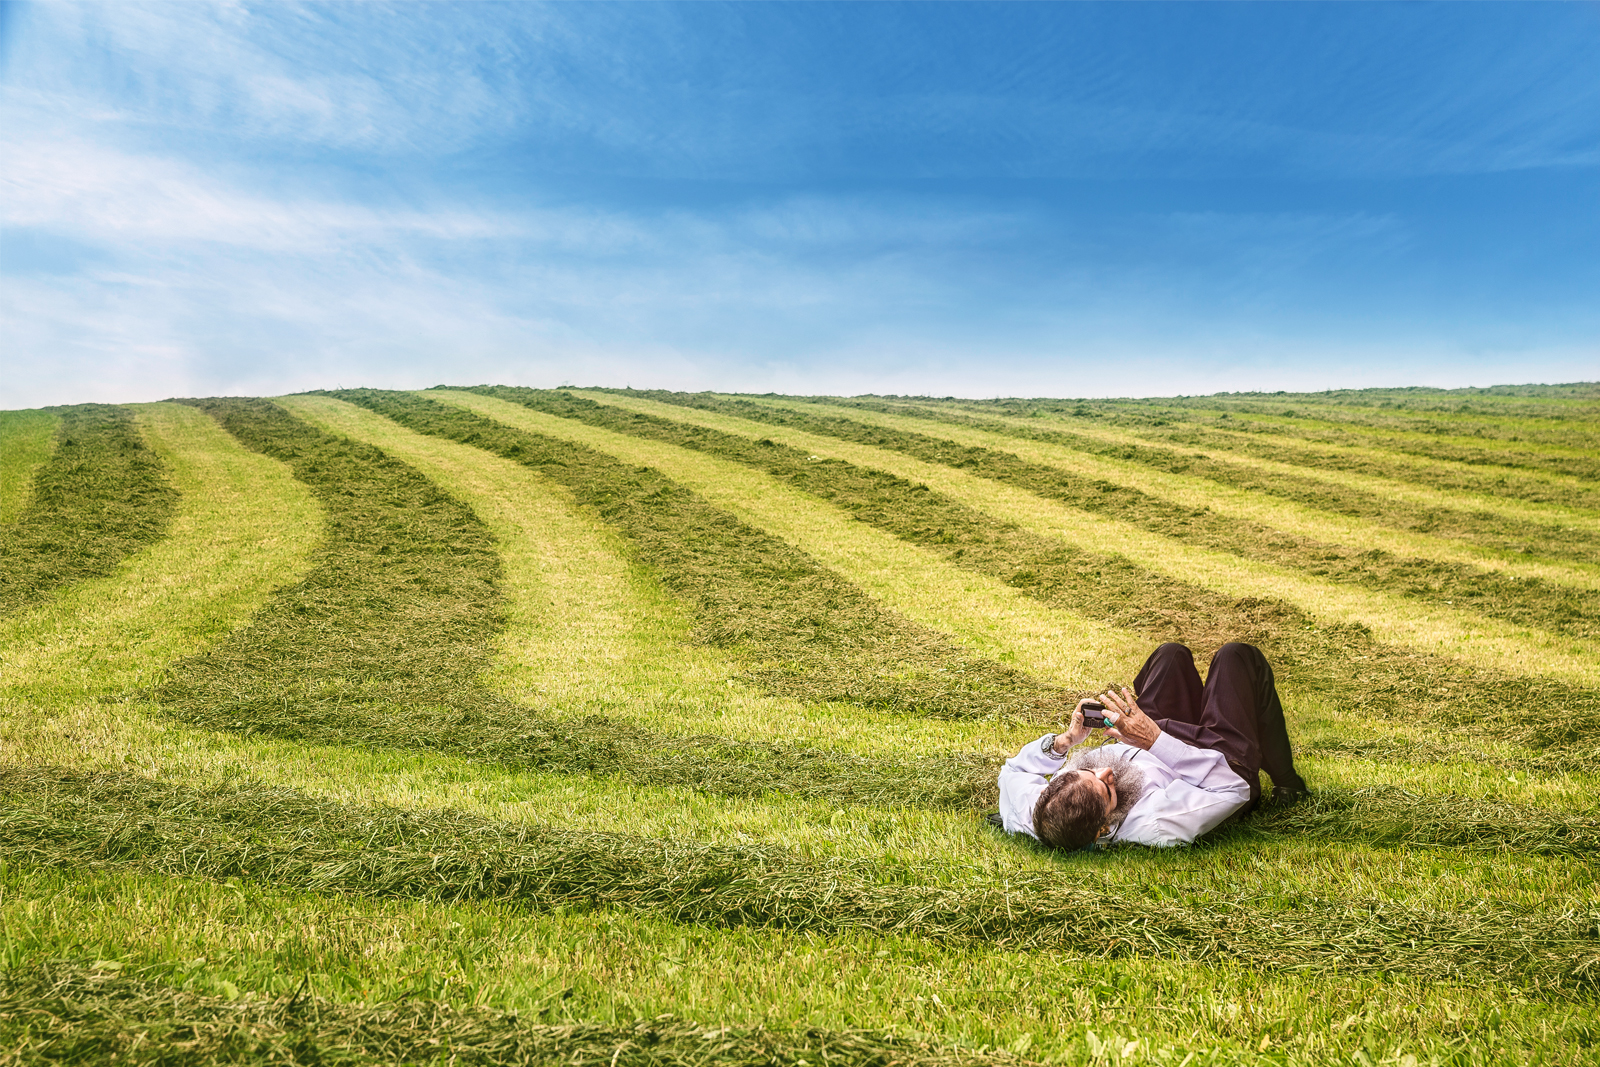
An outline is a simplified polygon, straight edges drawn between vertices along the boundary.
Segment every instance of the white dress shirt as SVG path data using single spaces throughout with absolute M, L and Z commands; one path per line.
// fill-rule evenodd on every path
M 1100 840 L 1162 846 L 1190 843 L 1220 824 L 1249 801 L 1250 786 L 1229 767 L 1222 753 L 1192 746 L 1164 732 L 1147 751 L 1113 742 L 1112 748 L 1127 748 L 1144 775 L 1143 791 L 1120 826 Z M 1037 837 L 1033 824 L 1033 810 L 1050 777 L 1061 769 L 1068 756 L 1057 757 L 1042 750 L 1042 738 L 1030 743 L 1003 765 L 999 775 L 1000 810 L 1005 830 Z

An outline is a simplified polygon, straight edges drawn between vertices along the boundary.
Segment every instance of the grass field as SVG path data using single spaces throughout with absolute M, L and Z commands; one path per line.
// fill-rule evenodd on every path
M 908 1064 L 1573 1064 L 1600 1063 L 1600 385 L 1098 401 L 736 396 L 479 386 L 0 412 L 0 1063 L 566 1063 L 581 1067 Z M 1182 639 L 1201 659 L 1230 638 L 1258 643 L 1275 663 L 1310 801 L 1260 811 L 1188 848 L 1056 855 L 985 826 L 998 762 L 1057 723 L 1077 696 L 1131 677 L 1155 643 Z

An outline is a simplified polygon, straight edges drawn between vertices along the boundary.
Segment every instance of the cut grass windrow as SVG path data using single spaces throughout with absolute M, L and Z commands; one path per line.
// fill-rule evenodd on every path
M 1199 448 L 1299 467 L 1327 469 L 1449 492 L 1475 494 L 1490 498 L 1508 498 L 1561 509 L 1600 510 L 1600 490 L 1585 480 L 1497 465 L 1470 464 L 1385 450 L 1368 443 L 1325 443 L 1319 433 L 1286 434 L 1277 426 L 1221 416 L 1217 421 L 1184 421 L 1163 425 L 1129 425 L 1127 429 L 1154 442 L 1191 450 Z
M 1412 400 L 1384 405 L 1373 392 L 1375 403 L 1349 405 L 1324 403 L 1316 395 L 1167 398 L 1144 400 L 1009 400 L 955 402 L 970 410 L 1028 417 L 1055 416 L 1108 418 L 1127 426 L 1163 427 L 1175 423 L 1206 423 L 1223 428 L 1241 428 L 1315 442 L 1370 448 L 1466 466 L 1513 468 L 1594 482 L 1600 472 L 1593 455 L 1598 435 L 1593 402 L 1546 404 L 1485 416 L 1466 410 L 1472 403 L 1443 401 L 1433 412 Z
M 777 694 L 816 703 L 837 701 L 950 718 L 1053 718 L 1070 695 L 1021 672 L 966 652 L 949 639 L 882 608 L 858 588 L 783 541 L 742 522 L 652 469 L 633 467 L 579 444 L 516 429 L 467 411 L 412 394 L 349 389 L 328 394 L 377 412 L 412 430 L 468 444 L 521 463 L 572 491 L 580 505 L 593 508 L 627 539 L 641 561 L 656 570 L 665 586 L 692 609 L 699 641 L 745 654 L 753 664 L 743 677 Z
M 1327 694 L 1341 704 L 1387 720 L 1403 712 L 1406 722 L 1432 721 L 1494 732 L 1538 750 L 1558 751 L 1566 767 L 1600 766 L 1600 693 L 1553 679 L 1506 674 L 1379 642 L 1359 626 L 1320 626 L 1306 612 L 1281 601 L 1234 598 L 1147 571 L 1118 556 L 1091 552 L 990 517 L 947 496 L 894 475 L 835 460 L 820 461 L 799 449 L 593 402 L 570 394 L 509 387 L 480 387 L 471 391 L 627 434 L 661 440 L 750 464 L 839 506 L 853 516 L 911 542 L 936 549 L 957 565 L 997 577 L 1040 599 L 1161 640 L 1181 640 L 1203 654 L 1230 640 L 1248 640 L 1263 647 L 1279 667 L 1280 678 L 1303 690 Z
M 1596 576 L 1593 572 L 1540 561 L 1530 567 L 1523 558 L 1505 568 L 1443 553 L 1410 555 L 1389 547 L 1338 544 L 1337 536 L 1321 536 L 1332 515 L 1285 502 L 1278 506 L 1301 512 L 1301 530 L 1294 531 L 1271 510 L 1253 506 L 1262 494 L 1167 471 L 1143 475 L 1157 484 L 1140 490 L 1140 475 L 1122 476 L 1129 464 L 1096 458 L 1056 445 L 1020 441 L 989 431 L 953 426 L 944 434 L 919 432 L 927 424 L 902 416 L 863 411 L 858 419 L 840 418 L 836 407 L 762 403 L 754 409 L 777 408 L 792 415 L 792 427 L 890 449 L 926 462 L 938 462 L 1033 493 L 1088 513 L 1114 518 L 1162 536 L 1293 569 L 1303 573 L 1443 607 L 1465 609 L 1518 625 L 1581 638 L 1600 636 L 1600 602 L 1595 599 Z M 1422 534 L 1421 541 L 1456 545 L 1451 540 Z M 1479 548 L 1494 561 L 1504 557 L 1499 552 Z
M 1204 444 L 1224 454 L 1198 453 L 1180 437 L 1171 445 L 1146 439 L 1169 430 L 1180 435 L 1191 427 L 1162 418 L 1094 420 L 1076 413 L 1061 420 L 1002 417 L 964 405 L 893 402 L 870 398 L 806 398 L 812 402 L 977 428 L 1212 480 L 1333 512 L 1378 520 L 1399 529 L 1456 537 L 1516 554 L 1559 552 L 1555 535 L 1570 527 L 1593 538 L 1593 513 L 1600 509 L 1600 490 L 1583 480 L 1541 478 L 1497 468 L 1476 473 L 1467 465 L 1449 466 L 1419 458 L 1392 458 L 1375 449 L 1335 451 L 1308 440 L 1303 447 L 1273 441 L 1262 429 L 1253 434 L 1231 433 L 1231 423 L 1223 423 Z M 1438 503 L 1391 490 L 1395 483 L 1421 486 L 1444 494 Z M 1496 502 L 1507 497 L 1529 502 L 1510 511 Z M 1328 470 L 1338 471 L 1363 481 L 1329 477 Z M 1253 443 L 1251 448 L 1238 447 L 1239 439 Z M 1263 468 L 1264 463 L 1291 470 Z
M 177 493 L 168 482 L 161 460 L 144 442 L 129 408 L 91 404 L 58 409 L 61 420 L 54 453 L 35 470 L 30 498 L 15 522 L 0 528 L 0 615 L 11 613 L 72 582 L 109 573 L 123 558 L 161 538 L 177 504 Z
M 886 1033 L 800 1028 L 704 1026 L 668 1015 L 630 1025 L 548 1024 L 482 1006 L 457 1009 L 435 1001 L 412 998 L 368 1005 L 297 994 L 267 1000 L 235 999 L 192 992 L 123 972 L 103 961 L 61 961 L 0 975 L 0 1043 L 19 1052 L 9 1063 L 90 1064 L 175 1064 L 269 1063 L 286 1066 L 437 1063 L 475 1067 L 531 1067 L 558 1063 L 575 1067 L 794 1067 L 814 1062 L 863 1067 L 955 1067 L 1022 1062 L 1006 1051 L 964 1049 Z
M 1592 998 L 1600 988 L 1600 912 L 1550 913 L 1504 904 L 1439 912 L 1387 902 L 1307 899 L 1274 906 L 1272 895 L 1149 897 L 1134 908 L 1107 904 L 1089 869 L 1065 887 L 1058 873 L 951 884 L 948 871 L 889 870 L 861 862 L 808 860 L 775 848 L 699 846 L 622 834 L 589 834 L 498 826 L 449 812 L 422 813 L 338 806 L 278 788 L 231 785 L 201 791 L 128 775 L 87 776 L 65 769 L 10 767 L 0 770 L 0 849 L 10 862 L 214 879 L 245 878 L 315 892 L 442 901 L 498 900 L 533 909 L 577 913 L 611 908 L 700 925 L 913 936 L 952 943 L 1050 947 L 1054 953 L 1097 957 L 1153 956 L 1312 973 L 1386 973 L 1470 985 L 1504 981 L 1532 996 Z
M 155 405 L 144 414 L 146 428 L 183 493 L 172 535 L 128 563 L 121 588 L 108 578 L 79 584 L 36 612 L 8 620 L 0 641 L 7 647 L 6 689 L 0 699 L 14 726 L 5 740 L 17 750 L 47 752 L 53 761 L 89 744 L 104 763 L 147 763 L 159 749 L 125 746 L 139 733 L 137 706 L 96 701 L 157 677 L 164 664 L 226 635 L 268 597 L 272 587 L 300 577 L 319 524 L 307 490 L 283 465 L 244 449 L 211 419 L 190 406 Z M 719 748 L 715 739 L 659 738 L 667 753 L 692 752 L 704 765 L 694 778 L 662 773 L 665 781 L 705 782 L 714 772 L 726 775 L 716 791 L 747 796 L 793 774 L 796 794 L 815 796 L 822 778 L 838 784 L 829 802 L 855 794 L 887 803 L 959 804 L 962 793 L 942 794 L 937 784 L 953 774 L 950 757 L 930 757 L 925 765 L 907 764 L 903 758 L 905 733 L 896 733 L 897 743 L 858 758 L 830 747 L 831 758 L 795 755 L 796 771 L 765 746 Z M 1480 809 L 1471 814 L 1477 847 L 1507 847 L 1530 854 L 1581 852 L 1583 823 L 1553 821 L 1536 808 L 1506 812 L 1496 828 Z M 1462 828 L 1450 826 L 1461 806 L 1447 799 L 1438 812 L 1414 798 L 1411 816 L 1419 828 L 1406 842 L 1466 843 Z M 591 729 L 589 755 L 597 768 L 632 773 L 638 765 L 614 760 L 615 734 L 599 720 L 566 722 L 569 731 Z M 357 760 L 336 774 L 374 775 L 407 797 L 427 788 L 400 771 L 393 758 L 376 765 Z M 293 776 L 285 750 L 267 747 L 259 762 L 228 763 L 224 774 L 257 773 L 272 765 Z M 1375 830 L 1325 826 L 1309 836 L 1367 839 Z M 570 769 L 575 757 L 551 741 L 545 762 Z M 508 740 L 507 760 L 528 760 L 526 736 Z M 155 760 L 171 774 L 195 755 L 175 759 L 171 750 Z M 323 748 L 308 759 L 325 773 L 338 754 Z M 986 793 L 993 777 L 973 761 L 969 769 Z M 527 782 L 498 786 L 527 803 Z M 173 579 L 190 571 L 206 576 L 200 585 Z M 108 728 L 107 715 L 134 732 L 126 736 Z M 96 710 L 77 715 L 66 710 L 79 701 Z M 714 809 L 702 809 L 689 818 L 712 822 Z M 273 732 L 296 730 L 290 721 Z M 647 773 L 630 781 L 656 781 Z M 168 734 L 162 746 L 179 744 Z M 438 771 L 453 779 L 462 771 Z
M 520 768 L 560 773 L 627 774 L 655 786 L 683 786 L 731 795 L 756 796 L 771 791 L 864 804 L 962 807 L 981 800 L 993 786 L 989 760 L 975 755 L 896 759 L 707 736 L 656 736 L 643 744 L 633 724 L 599 717 L 553 719 L 494 694 L 481 683 L 502 621 L 498 558 L 491 534 L 473 513 L 405 465 L 376 449 L 321 432 L 265 400 L 196 400 L 246 447 L 284 461 L 326 509 L 326 543 L 303 580 L 278 592 L 249 624 L 210 649 L 176 663 L 152 695 L 177 717 L 195 725 L 323 743 L 428 749 Z M 552 442 L 551 454 L 570 462 L 573 450 Z M 996 668 L 995 694 L 1015 673 Z M 640 479 L 613 463 L 621 484 Z M 652 481 L 643 496 L 670 487 Z M 820 583 L 814 569 L 800 574 Z M 881 615 L 865 621 L 888 626 Z M 836 668 L 844 675 L 859 661 Z M 725 626 L 740 618 L 730 609 Z
M 1002 449 L 965 446 L 939 436 L 891 426 L 874 425 L 820 408 L 805 410 L 713 395 L 638 392 L 631 394 L 898 451 L 922 460 L 954 466 L 1093 513 L 1110 514 L 1158 533 L 1380 589 L 1397 589 L 1417 598 L 1471 603 L 1474 609 L 1523 624 L 1589 636 L 1600 623 L 1583 594 L 1557 585 L 1516 579 L 1480 568 L 1430 560 L 1398 558 L 1387 552 L 1356 551 L 1209 511 L 1167 502 L 1103 479 L 1081 477 L 1045 463 L 1029 462 Z M 1492 550 L 1589 563 L 1600 557 L 1600 532 L 1518 521 L 1485 513 L 1417 506 L 1369 492 L 1285 473 L 1269 474 L 1236 464 L 1160 446 L 1104 440 L 1087 434 L 1020 426 L 927 407 L 907 408 L 861 400 L 829 400 L 825 404 L 964 426 L 1138 464 L 1166 473 L 1206 479 L 1242 491 L 1277 497 L 1316 509 L 1369 520 L 1394 528 L 1471 542 Z
M 1430 411 L 1415 403 L 1384 407 L 1379 404 L 1333 405 L 1315 402 L 1273 403 L 1263 399 L 1179 398 L 1152 402 L 1114 403 L 1107 407 L 1135 418 L 1176 418 L 1243 422 L 1289 436 L 1386 450 L 1428 459 L 1472 466 L 1521 468 L 1594 482 L 1600 472 L 1594 453 L 1600 438 L 1590 384 L 1589 402 L 1533 404 L 1519 411 L 1475 412 L 1469 403 L 1445 403 Z
M 1270 478 L 1282 475 L 1304 478 L 1425 509 L 1474 513 L 1547 527 L 1571 527 L 1594 531 L 1600 528 L 1600 489 L 1578 479 L 1500 467 L 1484 467 L 1423 458 L 1359 446 L 1328 444 L 1271 434 L 1261 427 L 1250 433 L 1234 433 L 1227 422 L 1219 422 L 1202 454 Z M 1196 445 L 1182 443 L 1181 436 L 1193 423 L 1153 418 L 1150 425 L 1129 425 L 1130 420 L 1079 415 L 1029 418 L 998 416 L 991 411 L 974 411 L 955 405 L 956 412 L 1028 430 L 1060 428 L 1113 445 L 1171 444 L 1162 435 L 1170 425 L 1179 436 L 1178 448 L 1192 453 Z M 1523 559 L 1527 553 L 1503 553 L 1508 562 Z M 1257 455 L 1244 445 L 1263 445 L 1265 454 Z M 795 402 L 760 398 L 761 402 L 781 405 Z

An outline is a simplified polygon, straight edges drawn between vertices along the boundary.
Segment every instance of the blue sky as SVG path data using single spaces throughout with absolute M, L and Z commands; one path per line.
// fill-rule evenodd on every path
M 5 316 L 0 407 L 344 386 L 500 382 L 799 392 L 1094 396 L 1416 384 L 1453 385 L 1600 379 L 1600 5 L 1354 4 L 565 4 L 3 4 L 0 16 L 0 308 Z

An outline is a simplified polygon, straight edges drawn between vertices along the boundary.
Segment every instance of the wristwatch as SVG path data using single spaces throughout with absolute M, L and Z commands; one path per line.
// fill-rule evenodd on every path
M 1054 749 L 1054 745 L 1057 735 L 1053 734 L 1042 739 L 1040 746 L 1042 753 L 1048 757 L 1054 759 L 1066 759 L 1066 753 L 1058 754 Z

